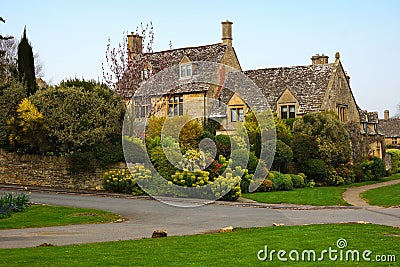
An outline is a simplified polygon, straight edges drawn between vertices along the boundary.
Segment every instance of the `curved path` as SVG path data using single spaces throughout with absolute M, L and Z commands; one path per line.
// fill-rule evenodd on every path
M 166 205 L 158 201 L 142 198 L 114 197 L 83 194 L 69 194 L 57 192 L 33 192 L 31 197 L 32 202 L 66 206 L 101 209 L 117 213 L 127 218 L 126 222 L 100 224 L 60 226 L 53 227 L 0 230 L 0 248 L 33 247 L 45 243 L 56 245 L 63 245 L 135 239 L 151 237 L 153 230 L 166 230 L 169 235 L 185 235 L 198 234 L 217 230 L 225 226 L 242 227 L 253 227 L 270 226 L 274 223 L 289 225 L 296 225 L 334 223 L 344 223 L 366 221 L 372 223 L 400 227 L 400 208 L 389 208 L 385 209 L 376 207 L 366 208 L 346 206 L 322 207 L 287 205 L 278 205 L 243 203 L 234 203 L 218 202 L 195 208 L 185 208 Z
M 347 188 L 345 192 L 343 194 L 343 199 L 348 203 L 354 206 L 366 207 L 371 205 L 361 198 L 361 193 L 362 193 L 368 190 L 381 187 L 386 186 L 392 185 L 400 183 L 400 179 L 398 180 L 394 180 L 375 184 L 367 185 L 359 187 L 353 187 Z

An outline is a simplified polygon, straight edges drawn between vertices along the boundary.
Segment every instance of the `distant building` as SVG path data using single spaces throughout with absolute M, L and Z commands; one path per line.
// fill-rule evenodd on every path
M 389 115 L 389 111 L 385 109 L 384 114 L 384 119 L 380 119 L 378 125 L 380 133 L 382 133 L 385 137 L 385 142 L 387 146 L 391 146 L 395 148 L 399 148 L 400 150 L 400 119 L 398 118 L 390 118 Z

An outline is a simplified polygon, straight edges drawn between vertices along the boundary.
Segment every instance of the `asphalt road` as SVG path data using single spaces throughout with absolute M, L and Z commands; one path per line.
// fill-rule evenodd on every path
M 169 236 L 174 235 L 190 235 L 214 231 L 226 226 L 241 227 L 251 227 L 270 226 L 274 223 L 280 223 L 286 225 L 294 225 L 356 222 L 363 221 L 378 224 L 400 227 L 400 208 L 356 207 L 318 207 L 287 205 L 263 205 L 236 203 L 223 203 L 219 202 L 198 207 L 187 208 L 172 206 L 155 200 L 131 198 L 122 198 L 48 192 L 33 192 L 31 198 L 32 202 L 57 205 L 100 209 L 117 213 L 127 218 L 126 222 L 89 225 L 77 225 L 53 227 L 6 230 L 0 230 L 0 248 L 31 247 L 46 243 L 57 245 L 63 245 L 135 239 L 151 237 L 153 230 L 166 230 Z

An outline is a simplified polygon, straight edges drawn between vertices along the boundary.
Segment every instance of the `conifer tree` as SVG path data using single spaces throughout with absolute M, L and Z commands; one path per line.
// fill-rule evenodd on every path
M 25 82 L 27 88 L 27 92 L 28 96 L 34 94 L 37 89 L 35 74 L 35 68 L 32 47 L 29 42 L 26 36 L 26 26 L 24 29 L 23 35 L 20 42 L 18 46 L 18 61 L 17 59 L 19 77 L 21 81 Z

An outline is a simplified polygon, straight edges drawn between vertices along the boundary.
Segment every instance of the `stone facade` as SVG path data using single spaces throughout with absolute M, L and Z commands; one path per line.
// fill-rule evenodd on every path
M 95 172 L 84 172 L 76 174 L 71 174 L 69 171 L 70 166 L 68 158 L 56 156 L 29 155 L 25 154 L 10 153 L 0 148 L 0 184 L 6 184 L 58 188 L 77 190 L 102 190 L 102 178 L 103 170 L 97 168 Z M 114 168 L 125 168 L 124 164 L 120 164 Z

